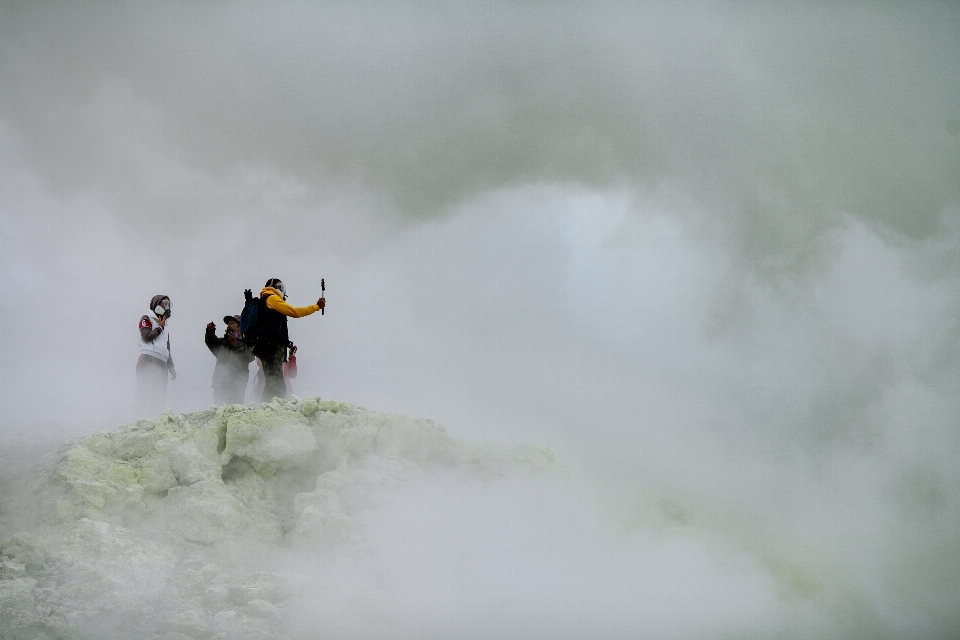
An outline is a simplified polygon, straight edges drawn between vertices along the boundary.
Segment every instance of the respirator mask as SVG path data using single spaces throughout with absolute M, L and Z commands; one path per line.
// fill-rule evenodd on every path
M 281 282 L 277 282 L 275 285 L 275 289 L 282 295 L 283 300 L 287 300 L 287 293 L 284 284 Z
M 169 300 L 165 300 L 158 305 L 154 309 L 154 313 L 159 317 L 165 317 L 169 318 L 172 314 Z

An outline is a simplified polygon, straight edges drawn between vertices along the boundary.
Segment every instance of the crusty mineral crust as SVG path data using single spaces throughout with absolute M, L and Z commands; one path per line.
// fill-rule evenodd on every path
M 565 473 L 548 450 L 525 444 L 510 451 L 493 447 L 474 447 L 454 439 L 432 421 L 382 413 L 319 398 L 293 399 L 266 404 L 226 406 L 184 415 L 165 413 L 153 420 L 142 420 L 112 432 L 104 431 L 66 443 L 51 466 L 36 473 L 36 492 L 27 506 L 40 524 L 32 531 L 12 532 L 0 542 L 0 637 L 21 638 L 285 638 L 287 619 L 283 604 L 298 592 L 297 572 L 244 571 L 245 562 L 274 553 L 325 553 L 324 549 L 364 549 L 364 515 L 381 492 L 437 474 L 490 479 L 513 473 Z

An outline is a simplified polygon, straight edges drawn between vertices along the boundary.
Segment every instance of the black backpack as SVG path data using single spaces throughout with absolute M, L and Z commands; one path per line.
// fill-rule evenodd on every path
M 243 342 L 250 347 L 256 346 L 260 335 L 262 326 L 260 322 L 261 318 L 260 308 L 263 304 L 261 298 L 253 298 L 251 290 L 247 289 L 244 293 L 245 299 L 245 305 L 242 311 L 240 319 L 240 332 Z

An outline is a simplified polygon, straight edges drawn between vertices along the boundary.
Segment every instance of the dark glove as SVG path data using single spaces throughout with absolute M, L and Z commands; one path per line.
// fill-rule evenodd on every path
M 246 289 L 244 292 L 245 301 L 248 303 L 252 301 L 252 292 L 250 289 Z

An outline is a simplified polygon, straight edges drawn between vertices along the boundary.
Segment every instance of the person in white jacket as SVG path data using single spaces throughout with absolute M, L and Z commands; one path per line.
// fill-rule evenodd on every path
M 170 350 L 170 340 L 167 324 L 171 314 L 170 298 L 165 295 L 156 295 L 151 300 L 149 313 L 141 317 L 139 324 L 139 356 L 137 364 L 137 407 L 140 414 L 146 416 L 156 415 L 164 410 L 166 402 L 166 392 L 168 378 L 176 380 L 176 373 Z

